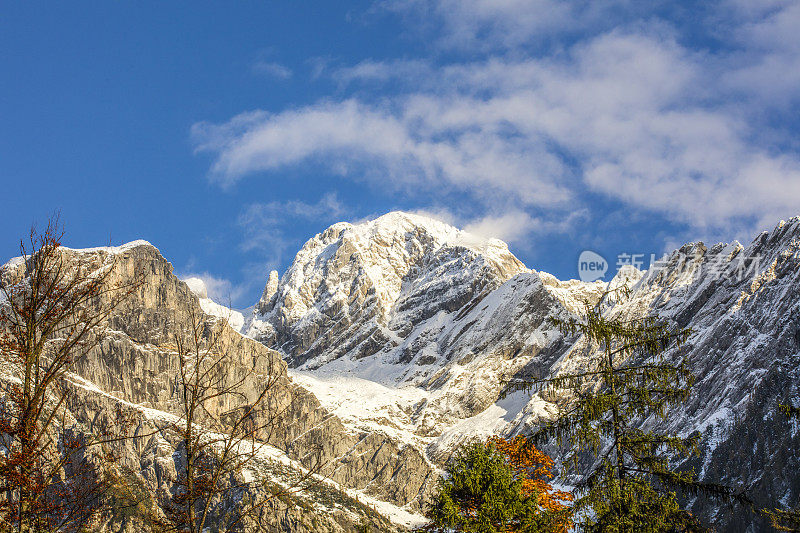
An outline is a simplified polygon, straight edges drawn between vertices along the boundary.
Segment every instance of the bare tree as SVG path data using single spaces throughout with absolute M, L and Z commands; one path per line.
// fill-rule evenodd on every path
M 285 375 L 277 360 L 261 350 L 247 352 L 248 361 L 234 360 L 222 320 L 203 321 L 190 307 L 191 328 L 186 338 L 176 337 L 174 349 L 180 365 L 175 388 L 181 418 L 169 428 L 178 434 L 182 456 L 175 489 L 163 499 L 162 506 L 167 517 L 166 530 L 200 533 L 213 522 L 215 529 L 222 531 L 241 529 L 245 520 L 249 519 L 247 531 L 267 527 L 258 517 L 267 504 L 292 493 L 307 489 L 316 482 L 316 475 L 322 466 L 320 461 L 288 483 L 278 486 L 254 472 L 258 463 L 267 459 L 270 440 L 283 416 L 286 406 L 281 407 L 280 382 Z M 215 504 L 222 504 L 223 516 L 213 516 Z
M 25 533 L 42 530 L 77 530 L 88 524 L 101 507 L 102 494 L 107 486 L 101 469 L 92 463 L 85 452 L 89 446 L 98 446 L 116 437 L 105 435 L 86 436 L 66 430 L 64 405 L 70 391 L 63 380 L 74 365 L 101 342 L 104 323 L 112 311 L 140 286 L 140 279 L 112 282 L 115 258 L 66 253 L 61 247 L 63 232 L 57 218 L 51 219 L 43 233 L 32 228 L 28 238 L 21 241 L 19 262 L 0 273 L 0 356 L 5 376 L 0 382 L 0 520 L 7 530 Z

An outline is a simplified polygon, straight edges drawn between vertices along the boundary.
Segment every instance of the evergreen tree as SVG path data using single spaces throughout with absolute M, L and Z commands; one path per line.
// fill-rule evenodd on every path
M 499 449 L 496 445 L 505 443 L 510 451 L 519 446 L 502 440 L 493 439 L 485 443 L 476 442 L 465 445 L 456 454 L 446 468 L 446 476 L 440 479 L 437 494 L 428 515 L 433 523 L 425 529 L 432 531 L 451 531 L 485 533 L 515 532 L 524 533 L 565 531 L 569 523 L 569 508 L 554 501 L 558 499 L 568 499 L 563 493 L 549 494 L 543 500 L 554 504 L 548 508 L 542 505 L 544 486 L 532 482 L 531 475 L 535 474 L 536 466 L 530 468 Z
M 702 492 L 734 496 L 726 487 L 697 482 L 692 472 L 679 471 L 671 467 L 670 458 L 697 452 L 698 434 L 687 437 L 641 428 L 641 422 L 651 417 L 663 419 L 669 407 L 681 404 L 688 396 L 694 377 L 683 361 L 666 359 L 669 350 L 676 354 L 691 332 L 687 329 L 674 328 L 651 317 L 626 320 L 606 315 L 602 306 L 612 294 L 614 298 L 626 297 L 626 288 L 606 292 L 597 304 L 585 303 L 585 316 L 580 319 L 558 320 L 554 323 L 566 334 L 585 336 L 587 351 L 595 353 L 588 367 L 580 372 L 563 374 L 541 381 L 543 387 L 567 393 L 566 405 L 555 419 L 543 427 L 534 437 L 534 441 L 554 440 L 568 450 L 564 462 L 578 470 L 584 460 L 595 459 L 577 487 L 580 496 L 574 504 L 579 527 L 588 531 L 681 531 L 702 529 L 694 517 L 678 505 L 675 489 L 682 489 L 694 494 Z

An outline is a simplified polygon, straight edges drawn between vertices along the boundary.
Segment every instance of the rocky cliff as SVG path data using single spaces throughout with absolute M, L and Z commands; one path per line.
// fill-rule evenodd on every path
M 108 284 L 128 282 L 137 275 L 144 276 L 140 288 L 110 315 L 104 327 L 98 333 L 99 345 L 76 363 L 69 381 L 76 393 L 70 407 L 70 417 L 77 425 L 75 431 L 91 432 L 114 423 L 115 411 L 121 408 L 134 414 L 141 424 L 140 433 L 147 434 L 158 428 L 158 421 L 179 413 L 175 387 L 179 364 L 174 349 L 176 339 L 187 335 L 194 316 L 206 322 L 205 332 L 217 329 L 220 333 L 219 349 L 230 357 L 228 372 L 235 374 L 238 367 L 249 368 L 257 364 L 262 373 L 271 373 L 276 383 L 270 390 L 270 404 L 278 407 L 269 414 L 274 417 L 267 437 L 276 454 L 299 470 L 322 463 L 326 490 L 340 493 L 353 504 L 343 513 L 331 509 L 331 516 L 342 515 L 331 523 L 329 514 L 317 512 L 315 523 L 330 522 L 331 531 L 348 530 L 346 524 L 375 514 L 354 498 L 360 495 L 365 502 L 377 498 L 400 507 L 416 508 L 432 470 L 420 451 L 380 433 L 355 431 L 346 427 L 325 409 L 310 392 L 292 382 L 280 354 L 230 328 L 225 320 L 204 313 L 199 300 L 186 284 L 174 276 L 171 265 L 152 245 L 140 241 L 120 247 L 85 250 L 60 249 L 66 264 L 81 262 L 97 269 L 112 268 Z M 175 480 L 176 438 L 165 430 L 156 435 L 123 443 L 123 465 L 136 482 L 152 495 L 170 489 Z M 24 283 L 24 263 L 12 261 L 3 266 L 2 283 Z M 302 523 L 314 517 L 310 516 L 295 520 L 297 530 L 317 531 L 314 527 L 303 528 Z M 247 395 L 255 394 L 258 383 L 244 383 Z M 227 401 L 214 407 L 222 412 L 234 406 Z M 385 519 L 377 517 L 378 522 L 391 529 Z

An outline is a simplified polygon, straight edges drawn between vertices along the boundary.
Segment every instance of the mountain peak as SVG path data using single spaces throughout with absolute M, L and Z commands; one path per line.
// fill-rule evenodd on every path
M 343 222 L 335 224 L 307 241 L 275 289 L 264 292 L 270 298 L 259 302 L 249 334 L 278 346 L 302 359 L 317 352 L 315 331 L 319 329 L 318 323 L 336 321 L 350 329 L 357 323 L 362 323 L 364 336 L 351 347 L 356 356 L 361 356 L 387 343 L 394 343 L 398 334 L 389 324 L 399 315 L 428 301 L 448 308 L 465 298 L 469 299 L 485 287 L 495 287 L 514 276 L 528 270 L 509 250 L 505 243 L 496 239 L 483 239 L 428 216 L 398 211 L 394 211 L 375 219 L 354 224 Z M 308 328 L 304 335 L 285 338 L 286 329 L 299 325 Z M 431 308 L 422 314 L 437 312 Z M 351 339 L 359 336 L 350 331 Z M 439 299 L 431 297 L 440 291 Z
M 486 238 L 460 229 L 448 223 L 427 215 L 402 211 L 393 211 L 376 218 L 356 223 L 339 223 L 332 226 L 325 233 L 332 230 L 336 235 L 349 230 L 349 234 L 358 238 L 374 241 L 387 240 L 396 244 L 400 241 L 405 241 L 422 238 L 430 239 L 432 245 L 438 247 L 445 246 L 466 248 L 478 254 L 485 255 L 493 259 L 502 261 L 503 257 L 510 254 L 508 246 L 504 241 L 494 238 Z
M 420 228 L 434 234 L 449 235 L 461 231 L 452 225 L 435 218 L 426 215 L 401 211 L 392 211 L 381 216 L 355 224 L 352 226 L 367 229 L 373 231 L 395 231 L 414 228 Z

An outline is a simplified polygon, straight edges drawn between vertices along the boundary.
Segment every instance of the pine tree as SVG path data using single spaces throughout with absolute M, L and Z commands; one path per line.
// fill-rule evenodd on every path
M 678 471 L 671 466 L 670 459 L 677 456 L 688 456 L 697 451 L 698 435 L 682 436 L 641 428 L 641 422 L 651 417 L 663 419 L 670 407 L 680 405 L 688 396 L 694 377 L 682 360 L 667 359 L 668 352 L 676 354 L 692 331 L 672 327 L 651 317 L 626 320 L 609 317 L 601 306 L 611 298 L 626 297 L 626 288 L 606 292 L 597 304 L 584 303 L 585 316 L 579 319 L 556 320 L 555 324 L 566 334 L 585 336 L 588 351 L 595 354 L 585 371 L 562 374 L 539 382 L 543 388 L 567 393 L 566 405 L 555 419 L 541 428 L 533 438 L 535 442 L 554 440 L 568 450 L 564 462 L 578 471 L 587 459 L 593 459 L 591 467 L 583 475 L 577 489 L 579 496 L 574 505 L 580 528 L 589 531 L 635 532 L 644 531 L 680 531 L 701 529 L 696 519 L 678 505 L 676 488 L 694 494 L 701 492 L 730 496 L 737 496 L 723 486 L 697 482 L 692 472 Z
M 553 465 L 551 461 L 532 446 L 523 446 L 523 441 L 506 441 L 502 439 L 491 439 L 485 443 L 475 442 L 462 446 L 446 468 L 446 476 L 440 479 L 437 494 L 428 515 L 432 522 L 426 529 L 430 531 L 451 531 L 485 533 L 516 532 L 523 533 L 546 532 L 564 532 L 570 525 L 570 510 L 561 501 L 568 501 L 570 495 L 553 490 L 541 477 Z M 538 461 L 546 458 L 543 464 Z

